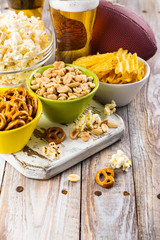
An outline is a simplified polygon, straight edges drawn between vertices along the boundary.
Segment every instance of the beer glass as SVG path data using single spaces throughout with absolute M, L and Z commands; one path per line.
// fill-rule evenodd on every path
M 6 0 L 8 1 L 8 5 L 10 9 L 15 11 L 17 14 L 19 11 L 23 11 L 25 15 L 27 15 L 29 17 L 33 16 L 42 18 L 42 9 L 44 1 L 45 0 Z
M 56 41 L 56 57 L 55 55 L 56 60 L 60 60 L 66 63 L 70 63 L 80 57 L 85 56 L 90 54 L 90 45 L 96 14 L 97 7 L 99 3 L 99 0 L 49 0 L 50 8 L 50 14 L 54 29 Z

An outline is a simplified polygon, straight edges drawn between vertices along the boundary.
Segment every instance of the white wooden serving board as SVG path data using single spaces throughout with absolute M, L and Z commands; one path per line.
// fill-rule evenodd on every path
M 97 137 L 92 137 L 88 142 L 84 142 L 79 138 L 75 140 L 70 140 L 69 133 L 73 127 L 74 123 L 66 125 L 56 124 L 58 123 L 53 123 L 46 119 L 43 114 L 30 140 L 26 146 L 20 151 L 14 154 L 0 154 L 0 158 L 2 158 L 12 165 L 15 168 L 26 177 L 36 179 L 48 179 L 54 176 L 76 164 L 92 155 L 101 150 L 112 144 L 118 140 L 123 136 L 124 130 L 124 123 L 121 117 L 116 114 L 114 114 L 110 116 L 109 115 L 108 119 L 118 123 L 118 128 L 110 128 L 109 132 Z M 62 153 L 61 157 L 57 160 L 53 160 L 48 157 L 42 155 L 42 146 L 49 146 L 44 137 L 44 133 L 46 129 L 55 126 L 62 127 L 66 135 L 65 140 L 61 144 L 61 149 Z M 86 113 L 90 108 L 95 113 L 99 113 L 102 120 L 106 119 L 106 115 L 103 114 L 104 106 L 97 102 L 92 100 L 88 106 L 85 111 Z

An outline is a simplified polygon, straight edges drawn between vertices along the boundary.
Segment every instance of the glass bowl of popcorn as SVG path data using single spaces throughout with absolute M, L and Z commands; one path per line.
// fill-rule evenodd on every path
M 43 21 L 33 16 L 30 18 L 26 17 L 23 12 L 17 14 L 13 12 L 9 12 L 1 15 L 0 20 L 0 87 L 14 87 L 25 86 L 26 80 L 33 70 L 34 70 L 46 63 L 54 53 L 54 48 L 53 33 L 49 29 L 45 27 Z

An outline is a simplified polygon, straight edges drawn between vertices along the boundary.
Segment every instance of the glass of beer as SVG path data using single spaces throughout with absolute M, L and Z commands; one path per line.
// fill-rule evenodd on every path
M 85 56 L 90 54 L 90 44 L 92 36 L 93 29 L 95 21 L 97 7 L 99 3 L 99 0 L 50 0 L 50 12 L 53 25 L 55 34 L 56 42 L 56 57 L 55 55 L 56 60 L 60 60 L 66 63 L 70 63 L 80 57 Z
M 10 9 L 15 11 L 17 14 L 19 11 L 23 11 L 26 16 L 27 14 L 27 17 L 35 16 L 36 17 L 40 17 L 41 19 L 42 15 L 42 9 L 44 1 L 45 0 L 6 0 L 8 1 L 8 5 Z

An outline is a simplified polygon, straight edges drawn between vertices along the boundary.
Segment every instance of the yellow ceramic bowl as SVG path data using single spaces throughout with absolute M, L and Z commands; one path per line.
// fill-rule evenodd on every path
M 25 125 L 19 128 L 11 130 L 5 131 L 0 131 L 0 153 L 3 154 L 8 154 L 17 152 L 21 150 L 28 142 L 39 120 L 42 112 L 42 105 L 39 99 L 37 97 L 38 103 L 38 108 L 36 116 L 32 121 Z M 0 88 L 0 94 L 2 94 L 7 90 L 10 88 Z M 33 93 L 29 91 L 29 94 L 35 97 L 35 95 L 31 94 Z

